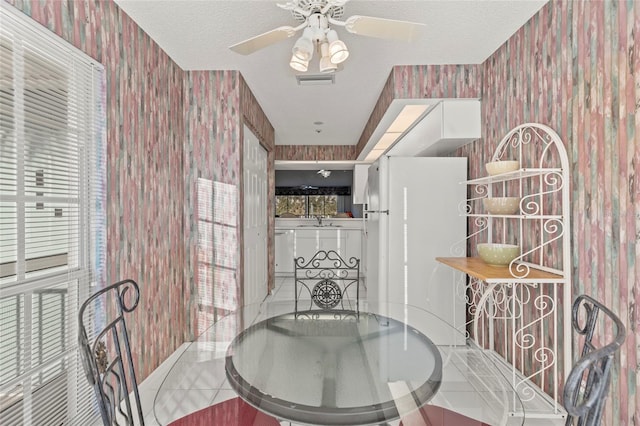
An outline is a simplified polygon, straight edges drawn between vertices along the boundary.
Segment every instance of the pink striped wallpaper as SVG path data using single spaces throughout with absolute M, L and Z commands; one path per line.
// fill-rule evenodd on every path
M 184 165 L 185 175 L 186 201 L 184 205 L 186 256 L 189 262 L 185 270 L 185 284 L 189 286 L 190 298 L 186 298 L 189 334 L 192 339 L 210 326 L 219 316 L 243 303 L 242 286 L 244 261 L 242 255 L 243 209 L 243 178 L 242 169 L 244 125 L 254 132 L 268 152 L 268 174 L 273 175 L 273 160 L 274 130 L 238 71 L 198 71 L 187 73 L 185 81 L 185 97 L 184 110 L 187 132 L 185 140 L 185 161 Z M 269 230 L 269 241 L 273 241 L 273 223 Z M 274 187 L 273 176 L 268 184 Z M 274 286 L 271 273 L 270 286 Z M 270 202 L 268 209 L 275 208 Z
M 194 71 L 186 73 L 184 88 L 185 97 L 184 112 L 186 123 L 185 152 L 190 154 L 184 156 L 185 185 L 184 222 L 186 261 L 184 282 L 191 297 L 185 297 L 189 337 L 194 338 L 206 329 L 222 315 L 242 304 L 243 261 L 242 252 L 243 213 L 241 201 L 243 197 L 242 151 L 245 125 L 255 133 L 269 154 L 268 174 L 273 175 L 273 162 L 274 130 L 238 71 Z M 269 240 L 273 242 L 273 223 L 269 230 Z M 269 285 L 273 286 L 273 276 Z M 268 209 L 274 208 L 271 202 Z
M 188 262 L 184 270 L 185 295 L 191 295 L 184 298 L 187 314 L 187 331 L 191 339 L 206 329 L 219 316 L 219 311 L 235 307 L 238 302 L 237 288 L 239 263 L 239 216 L 240 201 L 236 189 L 240 182 L 238 141 L 240 136 L 239 109 L 238 71 L 199 71 L 186 73 L 184 83 L 185 152 L 183 168 L 184 172 L 185 200 L 183 207 L 185 258 Z M 223 213 L 221 202 L 227 210 Z M 220 208 L 220 214 L 216 214 L 216 208 Z
M 307 161 L 329 161 L 354 160 L 357 158 L 356 145 L 275 145 L 275 160 Z

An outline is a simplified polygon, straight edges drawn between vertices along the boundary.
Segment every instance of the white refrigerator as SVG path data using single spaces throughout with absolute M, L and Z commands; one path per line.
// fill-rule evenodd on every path
M 395 311 L 398 306 L 406 304 L 413 305 L 432 313 L 453 326 L 464 332 L 465 314 L 464 290 L 460 283 L 464 277 L 436 261 L 436 257 L 453 256 L 453 246 L 463 249 L 454 255 L 465 256 L 466 218 L 458 211 L 466 199 L 466 185 L 462 184 L 467 175 L 467 159 L 454 157 L 393 157 L 383 156 L 369 167 L 365 212 L 366 258 L 366 302 L 375 309 Z M 438 338 L 438 330 L 429 332 L 436 344 L 462 343 L 457 339 L 451 341 L 449 332 Z

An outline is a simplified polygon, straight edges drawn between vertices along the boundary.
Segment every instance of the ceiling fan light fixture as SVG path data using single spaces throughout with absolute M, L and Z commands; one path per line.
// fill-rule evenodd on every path
M 343 62 L 347 59 L 349 55 L 349 51 L 343 41 L 338 40 L 338 41 L 334 43 L 330 49 L 331 51 L 331 62 L 337 65 Z
M 329 30 L 327 33 L 327 38 L 329 42 L 329 48 L 330 58 L 332 63 L 337 64 L 344 62 L 348 58 L 349 54 L 349 50 L 344 42 L 338 39 L 337 32 L 334 30 Z
M 303 33 L 303 34 L 296 42 L 292 50 L 294 56 L 298 58 L 303 61 L 309 61 L 313 58 L 314 46 L 312 39 L 313 33 L 310 28 L 306 28 Z
M 332 73 L 337 71 L 338 65 L 333 63 L 328 56 L 326 57 L 322 57 L 319 64 L 319 69 L 321 73 Z
M 314 55 L 314 51 L 318 49 L 320 76 L 333 76 L 335 72 L 342 70 L 342 63 L 349 57 L 350 52 L 345 43 L 339 39 L 337 33 L 330 25 L 342 27 L 347 32 L 352 34 L 385 39 L 404 41 L 412 41 L 418 38 L 420 30 L 424 28 L 425 24 L 413 22 L 357 15 L 344 19 L 344 5 L 350 0 L 290 0 L 275 4 L 282 9 L 290 11 L 294 19 L 301 23 L 296 26 L 281 26 L 231 46 L 230 49 L 239 54 L 247 55 L 281 41 L 292 37 L 302 30 L 302 34 L 293 45 L 292 52 L 295 58 L 290 61 L 290 67 L 302 73 L 308 71 L 308 66 Z M 321 46 L 328 43 L 328 55 Z
M 238 54 L 247 55 L 290 37 L 302 30 L 302 35 L 296 40 L 292 48 L 293 57 L 290 61 L 290 67 L 297 71 L 296 79 L 308 71 L 309 64 L 312 60 L 316 49 L 318 50 L 320 73 L 312 81 L 325 83 L 330 80 L 318 77 L 330 77 L 332 83 L 336 72 L 343 69 L 342 63 L 351 55 L 345 43 L 339 39 L 337 32 L 330 25 L 340 26 L 349 33 L 392 40 L 414 41 L 418 36 L 420 31 L 425 25 L 421 23 L 355 15 L 343 20 L 344 6 L 349 0 L 290 0 L 285 3 L 277 3 L 278 7 L 290 11 L 294 19 L 301 23 L 296 26 L 282 26 L 233 45 L 229 48 Z M 299 84 L 303 85 L 302 81 L 298 79 Z
M 298 58 L 294 53 L 291 58 L 290 63 L 290 67 L 295 70 L 301 72 L 305 72 L 309 69 L 308 68 L 309 61 L 305 61 Z
M 331 73 L 336 71 L 339 66 L 331 61 L 329 53 L 329 45 L 327 42 L 323 42 L 320 46 L 321 56 L 322 54 L 319 64 L 319 69 L 321 73 Z

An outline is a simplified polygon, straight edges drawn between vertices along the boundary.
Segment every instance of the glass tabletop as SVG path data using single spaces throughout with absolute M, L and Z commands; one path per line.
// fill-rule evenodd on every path
M 166 425 L 191 413 L 236 396 L 273 417 L 296 424 L 353 425 L 390 423 L 419 424 L 420 407 L 440 407 L 491 425 L 522 424 L 523 418 L 512 418 L 511 413 L 524 412 L 520 399 L 485 353 L 467 339 L 465 335 L 433 314 L 412 306 L 389 303 L 372 305 L 364 303 L 358 314 L 342 311 L 294 312 L 294 301 L 280 301 L 248 306 L 217 320 L 181 353 L 164 379 L 154 401 L 154 414 L 159 424 Z
M 242 332 L 232 342 L 227 353 L 225 368 L 230 385 L 243 399 L 276 417 L 296 422 L 329 425 L 362 424 L 375 424 L 400 417 L 398 407 L 412 404 L 421 406 L 432 398 L 439 388 L 442 374 L 442 361 L 439 350 L 425 335 L 397 320 L 368 312 L 355 313 L 340 311 L 308 311 L 280 315 L 258 322 Z

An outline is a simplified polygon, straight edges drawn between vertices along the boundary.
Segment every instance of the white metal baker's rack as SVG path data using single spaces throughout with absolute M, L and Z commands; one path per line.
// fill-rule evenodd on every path
M 457 294 L 466 300 L 468 316 L 467 330 L 479 346 L 484 348 L 493 355 L 523 403 L 527 418 L 563 417 L 566 413 L 560 404 L 561 386 L 571 367 L 571 280 L 569 162 L 565 147 L 557 133 L 547 126 L 536 123 L 526 123 L 510 130 L 499 144 L 491 161 L 518 160 L 521 168 L 512 172 L 465 181 L 471 195 L 460 209 L 460 213 L 469 217 L 470 232 L 463 245 L 471 244 L 470 250 L 475 250 L 474 242 L 492 242 L 516 244 L 520 245 L 520 255 L 507 266 L 499 267 L 488 265 L 478 258 L 437 258 L 441 262 L 465 273 L 469 278 L 458 283 Z M 510 215 L 493 215 L 483 211 L 481 199 L 496 196 L 521 197 L 518 212 Z M 515 408 L 511 416 L 526 416 Z

